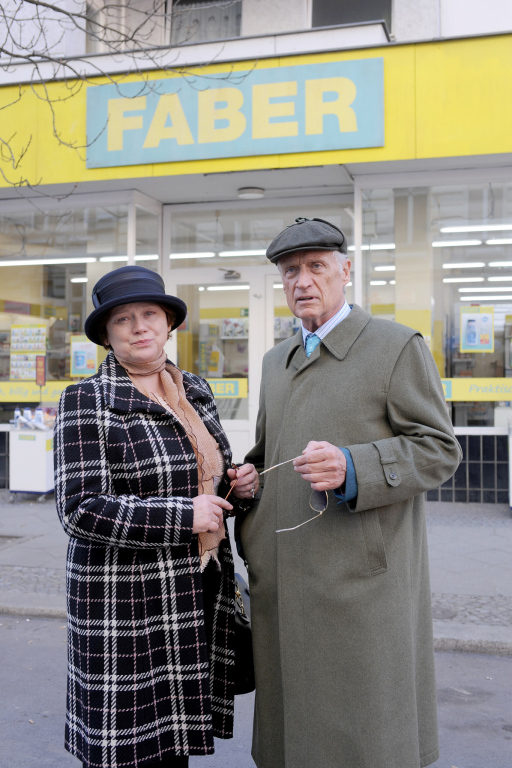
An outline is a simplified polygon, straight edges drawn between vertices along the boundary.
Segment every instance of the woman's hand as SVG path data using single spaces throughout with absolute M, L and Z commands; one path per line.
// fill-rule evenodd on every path
M 253 498 L 259 489 L 259 476 L 253 464 L 247 463 L 235 469 L 231 468 L 227 470 L 228 475 L 231 480 L 238 479 L 236 485 L 233 489 L 233 495 L 239 498 Z
M 231 511 L 233 508 L 229 502 L 215 495 L 199 495 L 193 499 L 194 516 L 193 517 L 193 533 L 216 532 L 223 521 L 223 510 Z

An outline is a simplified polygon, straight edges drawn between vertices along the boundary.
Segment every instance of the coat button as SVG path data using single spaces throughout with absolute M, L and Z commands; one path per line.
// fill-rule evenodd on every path
M 396 480 L 397 478 L 397 474 L 393 472 L 389 474 L 389 478 L 393 480 Z

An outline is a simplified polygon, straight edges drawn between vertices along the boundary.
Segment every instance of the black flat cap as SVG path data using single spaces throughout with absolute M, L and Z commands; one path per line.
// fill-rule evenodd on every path
M 158 273 L 140 266 L 125 266 L 107 273 L 94 286 L 92 294 L 92 301 L 95 308 L 85 321 L 85 333 L 90 340 L 99 345 L 103 344 L 99 333 L 109 311 L 116 306 L 138 302 L 153 302 L 174 312 L 175 318 L 171 331 L 177 328 L 185 319 L 187 312 L 187 306 L 181 299 L 165 293 L 165 287 L 163 279 Z
M 297 251 L 319 250 L 347 252 L 346 238 L 341 230 L 331 223 L 319 218 L 310 219 L 298 217 L 295 222 L 280 233 L 271 243 L 266 252 L 266 257 L 275 264 L 281 257 Z

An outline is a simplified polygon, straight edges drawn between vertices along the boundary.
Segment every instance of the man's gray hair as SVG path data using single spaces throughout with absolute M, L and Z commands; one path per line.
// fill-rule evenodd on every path
M 341 267 L 342 267 L 348 258 L 348 254 L 344 253 L 340 251 L 337 250 L 332 252 L 335 254 L 340 266 Z

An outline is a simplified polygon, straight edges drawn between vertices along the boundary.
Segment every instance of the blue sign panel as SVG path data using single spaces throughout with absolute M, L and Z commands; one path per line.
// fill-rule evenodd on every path
M 114 85 L 90 86 L 87 90 L 87 167 L 92 168 L 219 158 L 319 151 L 384 146 L 383 58 L 357 60 L 252 70 L 219 76 L 215 74 L 179 77 Z
M 449 379 L 441 379 L 441 381 L 445 398 L 445 399 L 450 400 L 452 397 L 452 381 Z

